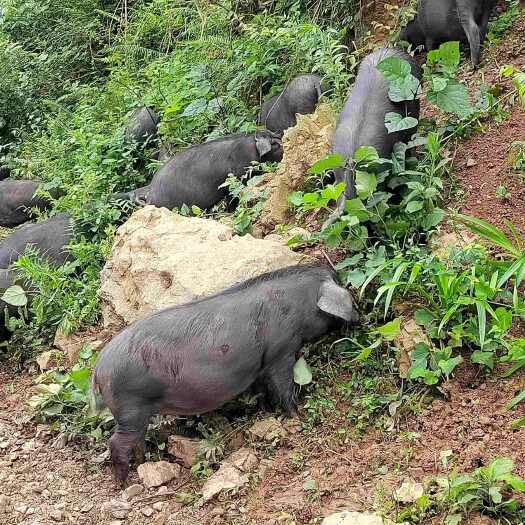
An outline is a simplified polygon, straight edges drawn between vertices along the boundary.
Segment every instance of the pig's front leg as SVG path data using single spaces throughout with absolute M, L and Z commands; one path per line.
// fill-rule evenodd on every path
M 270 369 L 265 373 L 269 393 L 273 404 L 280 404 L 289 416 L 294 417 L 298 416 L 295 398 L 294 371 L 296 351 L 290 352 L 288 349 L 287 354 L 271 365 Z

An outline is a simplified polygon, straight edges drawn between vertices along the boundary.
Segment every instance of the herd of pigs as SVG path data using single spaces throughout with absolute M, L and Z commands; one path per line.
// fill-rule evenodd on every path
M 249 388 L 273 407 L 279 405 L 290 414 L 296 413 L 293 370 L 297 355 L 305 343 L 317 339 L 345 323 L 357 323 L 358 315 L 351 293 L 337 283 L 335 272 L 323 265 L 290 267 L 268 273 L 234 286 L 218 294 L 160 311 L 129 326 L 111 340 L 100 354 L 93 375 L 93 400 L 97 406 L 107 405 L 115 417 L 116 429 L 110 440 L 111 458 L 117 480 L 123 482 L 127 479 L 132 452 L 139 463 L 144 459 L 145 434 L 150 418 L 157 413 L 184 415 L 199 414 L 217 409 Z M 208 209 L 227 196 L 222 186 L 229 174 L 241 177 L 253 162 L 282 160 L 282 133 L 296 123 L 296 114 L 312 114 L 325 89 L 319 76 L 311 74 L 294 78 L 281 94 L 264 102 L 259 115 L 260 130 L 254 133 L 231 135 L 181 150 L 159 169 L 148 186 L 112 195 L 113 200 L 129 200 L 171 209 L 186 204 Z M 385 113 L 392 112 L 419 118 L 418 99 L 397 103 L 389 99 L 389 86 L 376 66 L 387 57 L 396 56 L 409 62 L 414 77 L 421 79 L 421 70 L 412 56 L 399 48 L 383 48 L 366 56 L 360 66 L 354 86 L 341 112 L 332 141 L 332 151 L 347 159 L 345 166 L 334 171 L 336 181 L 346 183 L 346 189 L 328 223 L 335 221 L 343 212 L 346 199 L 356 196 L 351 158 L 360 145 L 374 146 L 381 157 L 389 157 L 395 143 L 409 139 L 410 130 L 388 134 L 385 124 Z M 416 18 L 399 35 L 417 50 L 422 47 L 431 49 L 450 39 L 469 43 L 473 66 L 477 65 L 494 0 L 420 0 Z M 12 265 L 31 245 L 53 265 L 62 265 L 70 257 L 66 248 L 73 237 L 73 221 L 67 214 L 57 214 L 46 220 L 21 226 L 0 244 L 0 290 L 7 289 L 20 278 Z M 0 185 L 0 226 L 17 226 L 31 219 L 31 209 L 47 210 L 51 201 L 35 196 L 37 181 L 9 179 L 6 170 Z M 144 142 L 155 135 L 159 120 L 153 109 L 143 107 L 134 112 L 125 134 L 136 142 Z M 14 316 L 17 309 L 2 303 Z

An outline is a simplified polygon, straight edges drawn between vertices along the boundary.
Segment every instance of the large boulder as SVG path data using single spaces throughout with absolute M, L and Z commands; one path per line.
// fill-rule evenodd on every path
M 119 328 L 160 309 L 190 301 L 196 298 L 215 293 L 233 284 L 272 270 L 304 262 L 311 262 L 308 258 L 293 252 L 276 239 L 266 240 L 256 239 L 249 235 L 241 237 L 235 236 L 229 226 L 212 220 L 178 215 L 164 208 L 146 206 L 132 215 L 117 231 L 112 253 L 102 272 L 100 295 L 104 325 L 107 328 Z
M 285 223 L 289 218 L 289 207 L 288 197 L 291 192 L 303 188 L 308 169 L 315 163 L 329 154 L 331 145 L 331 138 L 335 129 L 336 121 L 336 114 L 328 104 L 324 103 L 319 105 L 315 113 L 308 115 L 297 115 L 297 125 L 285 131 L 283 138 L 283 158 L 276 172 L 266 175 L 259 185 L 260 191 L 267 189 L 268 197 L 263 206 L 259 222 L 265 231 L 271 231 L 276 225 Z

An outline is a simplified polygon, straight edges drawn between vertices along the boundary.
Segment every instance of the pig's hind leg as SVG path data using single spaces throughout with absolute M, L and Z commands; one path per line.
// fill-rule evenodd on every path
M 127 479 L 132 453 L 134 452 L 137 463 L 143 462 L 145 453 L 145 436 L 148 424 L 153 412 L 153 408 L 142 400 L 132 404 L 128 398 L 126 401 L 126 408 L 115 417 L 117 423 L 115 432 L 111 438 L 109 445 L 114 472 L 116 480 L 122 483 Z

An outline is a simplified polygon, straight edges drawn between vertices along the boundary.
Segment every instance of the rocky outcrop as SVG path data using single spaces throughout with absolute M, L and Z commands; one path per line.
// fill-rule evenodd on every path
M 335 129 L 336 115 L 330 106 L 325 103 L 319 105 L 314 115 L 297 115 L 297 125 L 286 130 L 283 139 L 284 156 L 276 172 L 266 175 L 258 185 L 260 191 L 268 190 L 268 197 L 264 204 L 259 221 L 260 225 L 267 231 L 272 231 L 275 225 L 285 223 L 289 218 L 289 206 L 288 197 L 290 193 L 303 187 L 308 169 L 315 163 L 329 154 L 332 135 Z
M 256 239 L 249 235 L 241 237 L 234 236 L 232 229 L 228 226 L 212 220 L 178 215 L 164 208 L 147 206 L 132 215 L 117 231 L 112 253 L 102 272 L 100 294 L 104 326 L 118 328 L 166 307 L 184 303 L 200 297 L 215 293 L 233 284 L 275 269 L 310 261 L 303 256 L 293 252 L 276 239 L 268 240 Z

